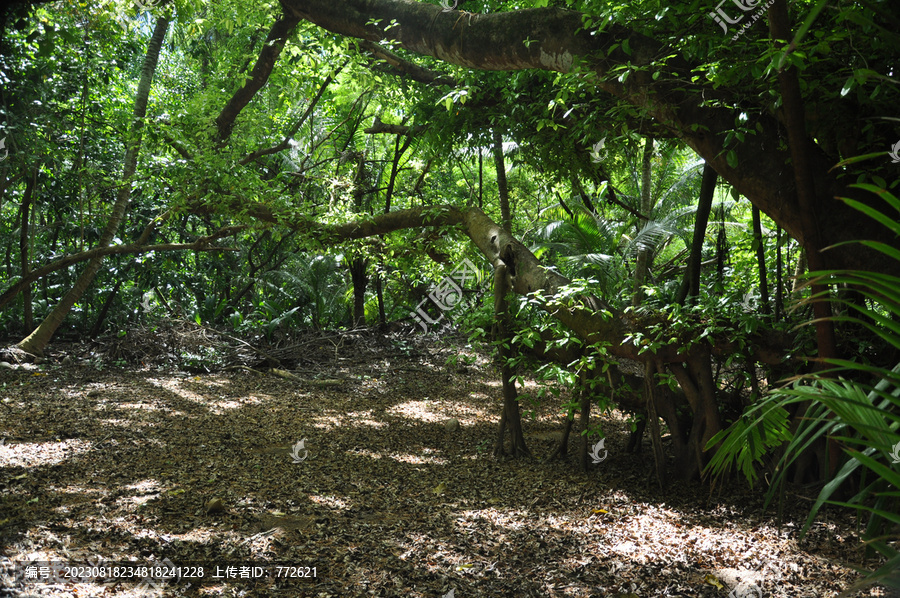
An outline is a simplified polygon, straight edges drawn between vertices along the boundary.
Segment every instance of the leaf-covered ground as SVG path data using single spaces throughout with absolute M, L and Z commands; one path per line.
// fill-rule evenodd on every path
M 489 361 L 458 344 L 426 338 L 356 334 L 317 338 L 299 345 L 290 373 L 235 368 L 208 374 L 188 374 L 147 367 L 99 370 L 84 349 L 53 355 L 43 365 L 0 369 L 0 564 L 5 569 L 0 596 L 402 596 L 406 598 L 663 596 L 834 597 L 856 577 L 847 564 L 861 562 L 860 544 L 849 519 L 833 512 L 802 543 L 797 540 L 805 497 L 788 494 L 794 521 L 777 528 L 773 515 L 760 513 L 760 498 L 737 480 L 711 494 L 708 486 L 675 484 L 660 492 L 652 475 L 652 458 L 624 453 L 628 424 L 617 412 L 603 416 L 608 457 L 585 476 L 574 462 L 496 461 L 491 455 L 498 419 L 500 388 Z M 25 561 L 58 561 L 72 565 L 132 561 L 136 565 L 159 563 L 205 568 L 204 579 L 143 583 L 97 578 L 42 583 L 17 579 Z M 525 421 L 527 443 L 538 458 L 551 453 L 562 424 L 558 406 L 546 405 Z M 263 565 L 267 578 L 212 579 L 215 566 Z M 469 366 L 446 365 L 447 357 L 467 354 L 478 360 Z M 315 567 L 315 578 L 284 578 L 305 573 Z M 576 454 L 578 436 L 573 433 L 570 454 Z M 870 588 L 864 596 L 889 595 Z

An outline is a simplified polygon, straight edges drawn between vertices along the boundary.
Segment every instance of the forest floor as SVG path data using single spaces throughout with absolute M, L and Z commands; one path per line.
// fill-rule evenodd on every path
M 711 493 L 708 485 L 672 483 L 663 491 L 657 486 L 649 444 L 641 456 L 623 452 L 630 425 L 617 411 L 602 415 L 608 455 L 585 475 L 575 460 L 547 463 L 540 460 L 553 451 L 564 422 L 558 404 L 540 406 L 523 419 L 527 441 L 536 458 L 500 462 L 492 456 L 500 406 L 500 383 L 489 360 L 458 341 L 372 332 L 310 334 L 264 351 L 291 371 L 260 371 L 238 366 L 204 374 L 202 358 L 190 362 L 193 374 L 158 365 L 180 352 L 149 331 L 135 331 L 102 347 L 96 344 L 57 345 L 44 363 L 0 368 L 0 596 L 402 596 L 406 598 L 664 596 L 829 597 L 852 584 L 862 553 L 852 520 L 841 512 L 828 512 L 802 542 L 797 536 L 814 490 L 787 492 L 786 523 L 779 528 L 772 512 L 761 512 L 761 496 L 736 479 Z M 28 562 L 49 567 L 31 570 L 44 580 L 23 580 Z M 263 353 L 234 341 L 250 360 Z M 182 580 L 161 578 L 179 566 Z M 573 432 L 569 454 L 577 454 L 578 434 Z M 202 329 L 196 329 L 195 348 L 204 346 Z M 859 596 L 888 596 L 870 587 Z M 76 567 L 117 563 L 120 569 Z M 228 361 L 217 351 L 205 359 Z M 141 352 L 156 356 L 140 364 Z

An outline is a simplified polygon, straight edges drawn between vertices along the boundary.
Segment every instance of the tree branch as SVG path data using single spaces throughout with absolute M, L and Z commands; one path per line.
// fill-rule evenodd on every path
M 359 48 L 365 51 L 376 59 L 383 61 L 393 69 L 399 75 L 406 76 L 415 81 L 430 85 L 447 85 L 455 88 L 458 84 L 455 79 L 447 75 L 427 69 L 403 58 L 372 41 L 362 40 L 358 42 Z
M 378 116 L 375 116 L 372 126 L 364 129 L 364 133 L 369 134 L 377 134 L 414 135 L 424 131 L 427 127 L 423 125 L 412 126 L 404 125 L 394 125 L 383 123 Z
M 215 120 L 219 142 L 223 143 L 230 137 L 236 118 L 261 88 L 265 85 L 290 33 L 299 22 L 299 17 L 294 14 L 286 14 L 275 22 L 269 32 L 259 56 L 248 78 L 243 85 L 232 97 Z
M 132 244 L 126 245 L 102 246 L 83 252 L 64 257 L 42 267 L 29 272 L 0 295 L 0 308 L 4 307 L 13 299 L 29 284 L 56 271 L 63 269 L 78 263 L 109 255 L 136 254 L 141 254 L 153 251 L 177 251 L 186 250 L 209 251 L 235 251 L 231 248 L 213 247 L 208 246 L 212 241 L 235 234 L 249 227 L 242 225 L 238 225 L 224 228 L 209 236 L 202 237 L 191 243 L 181 244 L 176 243 L 152 245 Z
M 333 32 L 373 42 L 388 40 L 409 51 L 468 68 L 487 70 L 539 69 L 567 73 L 577 68 L 587 76 L 595 75 L 596 87 L 641 110 L 690 146 L 727 181 L 802 244 L 806 233 L 795 189 L 790 156 L 782 142 L 782 130 L 777 120 L 758 104 L 752 104 L 726 89 L 701 84 L 703 71 L 660 42 L 618 24 L 591 31 L 584 28 L 583 13 L 555 8 L 541 8 L 489 14 L 476 14 L 445 11 L 438 5 L 406 0 L 283 0 L 284 10 Z M 833 199 L 838 195 L 858 197 L 862 194 L 839 183 L 829 168 L 833 163 L 816 144 L 810 144 L 809 162 L 816 173 L 815 193 L 821 204 L 818 219 L 824 246 L 872 236 L 873 228 L 852 209 Z M 835 248 L 824 254 L 831 267 L 890 270 L 893 266 L 864 248 Z M 757 131 L 738 144 L 725 146 L 735 128 L 735 113 L 743 109 L 752 112 Z M 628 68 L 627 77 L 621 77 L 620 67 Z
M 346 65 L 346 60 L 334 73 L 327 76 L 323 83 L 305 111 L 287 132 L 283 140 L 278 144 L 269 148 L 254 151 L 240 161 L 240 165 L 245 165 L 262 156 L 274 154 L 287 149 L 291 140 L 303 124 L 309 117 L 321 98 L 328 86 L 332 83 L 334 79 Z

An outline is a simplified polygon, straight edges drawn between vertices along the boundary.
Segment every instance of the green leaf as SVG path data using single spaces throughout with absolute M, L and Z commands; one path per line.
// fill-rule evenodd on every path
M 729 166 L 734 169 L 738 169 L 738 159 L 735 151 L 730 149 L 726 155 L 726 160 Z

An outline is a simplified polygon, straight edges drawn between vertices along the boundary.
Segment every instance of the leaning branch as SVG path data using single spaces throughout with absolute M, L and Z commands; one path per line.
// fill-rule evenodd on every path
M 380 45 L 372 41 L 362 40 L 358 44 L 360 49 L 365 51 L 375 58 L 382 61 L 390 67 L 394 72 L 418 82 L 430 85 L 445 85 L 456 88 L 457 82 L 453 77 L 427 69 L 403 58 Z
M 277 20 L 271 28 L 258 58 L 246 82 L 232 97 L 215 120 L 219 142 L 223 143 L 230 137 L 236 118 L 261 88 L 265 85 L 284 46 L 288 37 L 300 20 L 295 14 L 286 14 Z
M 535 69 L 567 73 L 578 71 L 597 88 L 637 108 L 690 146 L 730 184 L 795 238 L 804 243 L 803 220 L 795 192 L 790 156 L 783 148 L 781 125 L 764 108 L 732 91 L 702 83 L 702 66 L 691 62 L 664 43 L 621 25 L 606 25 L 601 29 L 586 29 L 583 13 L 551 7 L 485 14 L 444 10 L 436 4 L 403 0 L 282 0 L 285 11 L 335 33 L 371 42 L 386 40 L 405 50 L 467 68 L 493 71 Z M 818 223 L 827 246 L 866 237 L 872 233 L 851 209 L 832 199 L 837 195 L 859 195 L 828 173 L 833 161 L 813 143 L 808 158 L 817 175 L 815 194 L 822 205 Z M 834 267 L 872 269 L 871 252 L 837 247 L 824 254 Z M 728 144 L 734 133 L 736 110 L 752 110 L 758 131 L 736 146 Z
M 316 95 L 312 100 L 307 108 L 304 112 L 287 132 L 283 140 L 274 146 L 252 152 L 240 161 L 240 165 L 245 165 L 260 157 L 277 153 L 282 151 L 288 148 L 291 140 L 303 124 L 310 116 L 328 87 L 346 64 L 346 60 L 336 71 L 328 76 L 320 87 Z
M 395 125 L 382 122 L 378 116 L 375 116 L 372 126 L 364 129 L 364 133 L 369 134 L 389 134 L 405 136 L 406 135 L 414 135 L 423 132 L 427 127 L 423 125 L 417 125 L 413 126 L 405 125 Z
M 80 253 L 66 256 L 42 267 L 29 272 L 4 292 L 0 297 L 0 310 L 17 296 L 17 294 L 33 282 L 56 271 L 67 268 L 75 264 L 96 258 L 111 255 L 134 254 L 142 254 L 154 251 L 182 251 L 186 250 L 205 251 L 234 251 L 230 248 L 208 246 L 211 242 L 237 233 L 249 227 L 243 225 L 238 225 L 224 228 L 209 236 L 202 237 L 191 243 L 176 244 L 176 243 L 149 245 L 139 243 L 126 245 L 102 246 Z

